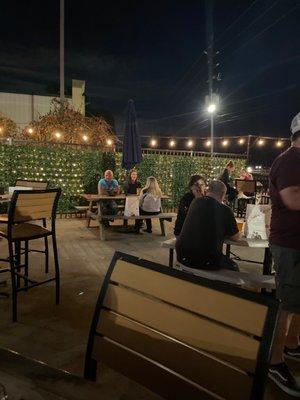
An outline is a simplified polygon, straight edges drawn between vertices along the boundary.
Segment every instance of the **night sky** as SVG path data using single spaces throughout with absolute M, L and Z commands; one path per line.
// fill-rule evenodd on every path
M 86 80 L 86 94 L 90 112 L 105 110 L 113 114 L 118 134 L 122 134 L 125 110 L 128 99 L 134 98 L 142 134 L 152 134 L 205 137 L 210 133 L 203 109 L 204 98 L 207 93 L 207 66 L 204 52 L 206 45 L 204 0 L 171 0 L 151 1 L 139 0 L 83 1 L 77 6 L 75 1 L 66 0 L 66 40 L 65 44 L 66 80 L 69 87 L 72 78 Z M 215 47 L 219 52 L 215 60 L 222 79 L 216 87 L 221 97 L 221 107 L 217 120 L 216 135 L 234 135 L 251 134 L 288 137 L 291 118 L 300 110 L 300 0 L 215 0 L 214 15 Z M 0 91 L 42 94 L 54 94 L 58 93 L 59 61 L 59 1 L 10 0 L 1 3 L 0 45 Z

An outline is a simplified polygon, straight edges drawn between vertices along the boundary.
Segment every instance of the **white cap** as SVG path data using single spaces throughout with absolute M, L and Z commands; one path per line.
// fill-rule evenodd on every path
M 292 134 L 293 134 L 298 131 L 300 131 L 300 113 L 298 113 L 293 119 L 291 123 L 291 130 Z

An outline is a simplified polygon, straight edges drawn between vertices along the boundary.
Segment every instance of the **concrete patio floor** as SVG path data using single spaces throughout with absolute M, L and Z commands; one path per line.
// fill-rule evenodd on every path
M 107 233 L 107 240 L 103 242 L 99 241 L 98 228 L 86 229 L 85 219 L 57 219 L 57 231 L 61 276 L 61 303 L 58 307 L 54 303 L 54 288 L 53 284 L 41 286 L 19 295 L 18 323 L 11 323 L 11 306 L 9 298 L 0 298 L 0 347 L 11 349 L 31 358 L 38 359 L 56 368 L 60 368 L 82 376 L 87 339 L 91 320 L 96 300 L 101 286 L 102 280 L 113 254 L 117 250 L 157 262 L 168 265 L 168 251 L 160 247 L 160 243 L 168 238 L 172 237 L 172 224 L 166 223 L 167 233 L 167 238 L 161 237 L 159 225 L 154 222 L 153 234 L 144 233 L 140 235 L 119 233 L 110 228 Z M 101 385 L 110 385 L 115 399 L 158 399 L 158 397 L 138 385 L 134 384 L 127 379 L 104 367 L 101 372 Z M 31 267 L 30 272 L 33 277 L 40 278 L 43 274 L 43 255 L 36 253 L 30 253 L 30 259 Z M 259 260 L 263 260 L 263 250 L 259 249 L 239 248 L 237 252 L 241 257 Z M 255 264 L 240 263 L 241 270 L 251 271 L 262 274 L 262 267 Z M 265 398 L 270 399 L 284 399 L 276 390 L 271 388 Z M 0 251 L 1 257 L 7 255 L 7 245 L 5 240 L 0 240 Z M 42 244 L 37 241 L 31 247 L 39 248 Z M 0 291 L 9 290 L 9 285 L 6 289 L 1 287 Z M 4 279 L 3 273 L 0 280 Z M 117 378 L 118 385 L 115 384 Z

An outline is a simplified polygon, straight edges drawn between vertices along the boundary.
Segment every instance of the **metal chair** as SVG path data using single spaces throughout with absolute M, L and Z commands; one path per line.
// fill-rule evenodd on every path
M 0 261 L 9 262 L 8 270 L 11 274 L 13 317 L 13 321 L 17 321 L 17 296 L 20 291 L 26 291 L 34 287 L 54 281 L 56 284 L 56 304 L 59 304 L 60 294 L 60 288 L 59 267 L 56 238 L 56 231 L 55 226 L 57 205 L 61 193 L 61 189 L 52 189 L 48 190 L 34 190 L 32 191 L 18 190 L 13 193 L 8 213 L 8 223 L 0 225 L 0 236 L 6 239 L 8 243 L 9 256 L 8 259 L 0 259 Z M 55 272 L 55 276 L 51 278 L 38 282 L 29 278 L 28 273 L 29 264 L 28 259 L 29 248 L 28 247 L 29 241 L 42 238 L 47 238 L 52 236 Z M 47 218 L 51 218 L 51 228 L 45 227 Z M 45 221 L 42 226 L 30 222 L 39 220 Z M 24 252 L 21 253 L 21 243 L 25 242 Z M 21 263 L 22 254 L 24 257 L 24 264 Z M 21 280 L 25 283 L 21 287 Z

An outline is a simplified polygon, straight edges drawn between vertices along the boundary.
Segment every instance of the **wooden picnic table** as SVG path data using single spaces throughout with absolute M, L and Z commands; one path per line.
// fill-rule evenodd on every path
M 245 261 L 251 263 L 259 264 L 263 265 L 263 275 L 272 275 L 272 256 L 269 248 L 269 244 L 268 240 L 248 239 L 244 237 L 239 241 L 233 241 L 229 239 L 225 239 L 224 243 L 226 246 L 226 254 L 228 257 L 233 256 L 233 259 L 240 261 Z M 243 247 L 252 248 L 264 248 L 264 258 L 262 262 L 251 260 L 246 260 L 241 258 L 235 254 L 231 252 L 231 246 Z M 173 268 L 174 253 L 176 241 L 176 238 L 172 238 L 162 243 L 162 247 L 169 249 L 169 266 Z
M 91 218 L 99 220 L 99 231 L 101 240 L 104 240 L 105 238 L 103 223 L 103 219 L 122 219 L 126 227 L 128 219 L 143 219 L 147 216 L 135 217 L 131 217 L 127 218 L 123 216 L 121 217 L 116 215 L 108 216 L 104 215 L 102 211 L 102 204 L 107 201 L 126 200 L 126 197 L 139 197 L 139 195 L 130 195 L 120 194 L 112 196 L 99 194 L 81 194 L 81 197 L 89 202 L 88 211 L 87 227 L 89 227 Z M 160 219 L 161 228 L 162 230 L 162 234 L 165 234 L 164 223 L 163 219 Z M 93 213 L 93 203 L 97 203 L 97 213 Z M 166 195 L 162 195 L 161 200 L 169 199 L 170 197 Z M 163 213 L 163 210 L 161 206 L 161 213 Z M 149 215 L 148 218 L 152 218 Z

